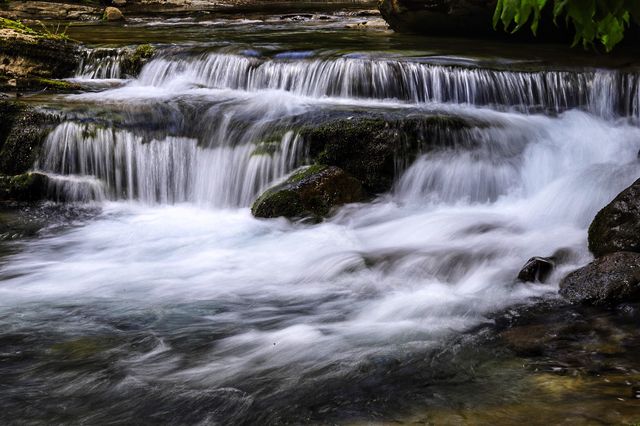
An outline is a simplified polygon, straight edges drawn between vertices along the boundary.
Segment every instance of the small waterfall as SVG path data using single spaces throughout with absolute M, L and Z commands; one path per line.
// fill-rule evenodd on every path
M 580 72 L 558 71 L 523 72 L 492 70 L 428 64 L 403 60 L 380 60 L 345 58 L 305 60 L 265 60 L 237 55 L 216 53 L 178 59 L 158 58 L 145 66 L 136 84 L 162 87 L 178 85 L 250 91 L 275 89 L 315 98 L 329 97 L 350 98 L 393 99 L 413 103 L 436 102 L 511 107 L 526 111 L 543 109 L 558 112 L 574 108 L 581 108 L 604 117 L 621 116 L 640 117 L 640 83 L 638 74 L 615 71 L 588 71 Z
M 122 61 L 126 52 L 126 48 L 99 48 L 95 49 L 86 50 L 83 56 L 76 72 L 76 77 L 86 79 L 118 79 L 123 78 L 121 67 Z
M 70 201 L 80 201 L 110 199 L 138 200 L 147 203 L 172 204 L 182 202 L 191 202 L 221 207 L 248 206 L 270 183 L 286 174 L 299 164 L 302 158 L 300 138 L 291 131 L 284 133 L 276 145 L 269 143 L 270 151 L 252 143 L 233 145 L 224 143 L 213 147 L 200 147 L 197 140 L 192 138 L 168 136 L 163 139 L 155 139 L 148 141 L 142 136 L 129 131 L 97 127 L 93 125 L 66 122 L 59 125 L 46 139 L 42 159 L 36 168 L 52 176 L 51 195 L 55 198 Z

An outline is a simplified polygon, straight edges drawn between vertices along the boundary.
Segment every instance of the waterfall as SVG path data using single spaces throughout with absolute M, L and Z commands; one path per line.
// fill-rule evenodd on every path
M 327 97 L 381 99 L 394 99 L 411 103 L 450 103 L 500 107 L 513 107 L 523 111 L 535 111 L 541 109 L 558 112 L 573 108 L 581 108 L 604 117 L 640 115 L 640 87 L 638 74 L 619 71 L 597 70 L 579 72 L 559 71 L 522 72 L 437 65 L 401 60 L 340 58 L 330 59 L 295 60 L 262 59 L 230 54 L 214 53 L 177 59 L 167 57 L 155 59 L 144 68 L 136 85 L 164 87 L 176 84 L 248 91 L 271 90 L 282 90 L 298 95 L 316 98 Z
M 85 51 L 78 66 L 76 73 L 76 78 L 87 79 L 118 79 L 123 78 L 121 67 L 127 48 L 98 48 L 96 49 L 90 49 Z
M 138 200 L 144 203 L 173 204 L 183 202 L 191 202 L 220 207 L 248 206 L 271 182 L 283 176 L 300 163 L 302 156 L 300 138 L 291 131 L 285 133 L 276 143 L 269 146 L 269 151 L 258 145 L 247 143 L 234 146 L 226 143 L 213 147 L 199 147 L 197 139 L 182 137 L 169 137 L 147 141 L 141 136 L 130 131 L 101 128 L 88 124 L 81 124 L 69 121 L 59 125 L 46 139 L 42 159 L 36 167 L 51 176 L 51 194 L 54 198 L 69 201 L 80 201 L 110 199 Z

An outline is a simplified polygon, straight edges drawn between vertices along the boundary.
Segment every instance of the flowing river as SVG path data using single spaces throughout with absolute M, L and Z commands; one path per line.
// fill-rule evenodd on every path
M 585 232 L 595 213 L 640 175 L 640 73 L 631 68 L 619 69 L 532 65 L 517 52 L 496 58 L 494 52 L 452 51 L 388 32 L 380 18 L 355 10 L 306 16 L 265 16 L 217 19 L 138 19 L 120 27 L 71 26 L 71 35 L 94 45 L 74 80 L 87 88 L 83 93 L 34 99 L 66 117 L 48 136 L 36 169 L 52 177 L 51 197 L 66 202 L 41 207 L 60 210 L 35 236 L 6 242 L 0 270 L 0 420 L 84 424 L 250 424 L 353 423 L 418 419 L 443 424 L 463 424 L 472 418 L 466 410 L 499 410 L 525 422 L 546 407 L 546 424 L 569 420 L 584 424 L 630 421 L 640 412 L 637 402 L 619 403 L 614 396 L 581 400 L 575 389 L 565 389 L 577 405 L 590 401 L 590 411 L 567 403 L 554 410 L 553 380 L 537 388 L 515 359 L 489 337 L 497 313 L 555 298 L 561 276 L 590 261 Z M 369 203 L 347 205 L 320 224 L 251 217 L 250 205 L 260 193 L 306 162 L 307 148 L 299 128 L 329 121 L 371 115 L 393 118 L 447 116 L 483 124 L 474 128 L 441 135 L 439 145 L 406 164 L 399 157 L 394 188 Z M 532 256 L 549 256 L 560 250 L 567 256 L 546 285 L 516 283 L 519 268 Z M 150 40 L 158 52 L 135 79 L 120 71 L 122 46 Z M 597 410 L 612 401 L 621 404 L 612 418 Z M 530 411 L 513 408 L 528 400 Z

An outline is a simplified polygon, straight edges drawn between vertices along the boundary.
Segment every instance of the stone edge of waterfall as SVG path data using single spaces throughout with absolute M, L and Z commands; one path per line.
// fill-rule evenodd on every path
M 60 117 L 53 113 L 26 105 L 16 101 L 6 100 L 0 100 L 0 201 L 12 200 L 17 201 L 35 201 L 45 198 L 48 179 L 44 175 L 30 172 L 33 165 L 39 157 L 42 145 L 49 131 L 60 122 Z

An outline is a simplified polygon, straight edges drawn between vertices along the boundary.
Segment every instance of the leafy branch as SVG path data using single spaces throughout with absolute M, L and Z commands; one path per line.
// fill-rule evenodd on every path
M 501 22 L 505 31 L 515 32 L 529 25 L 534 35 L 538 32 L 539 25 L 546 7 L 552 7 L 553 20 L 556 25 L 563 21 L 566 26 L 572 26 L 575 33 L 573 47 L 581 43 L 586 48 L 592 46 L 597 42 L 604 46 L 609 53 L 623 39 L 625 31 L 633 21 L 640 25 L 640 0 L 498 0 L 493 19 L 493 24 L 496 29 Z

